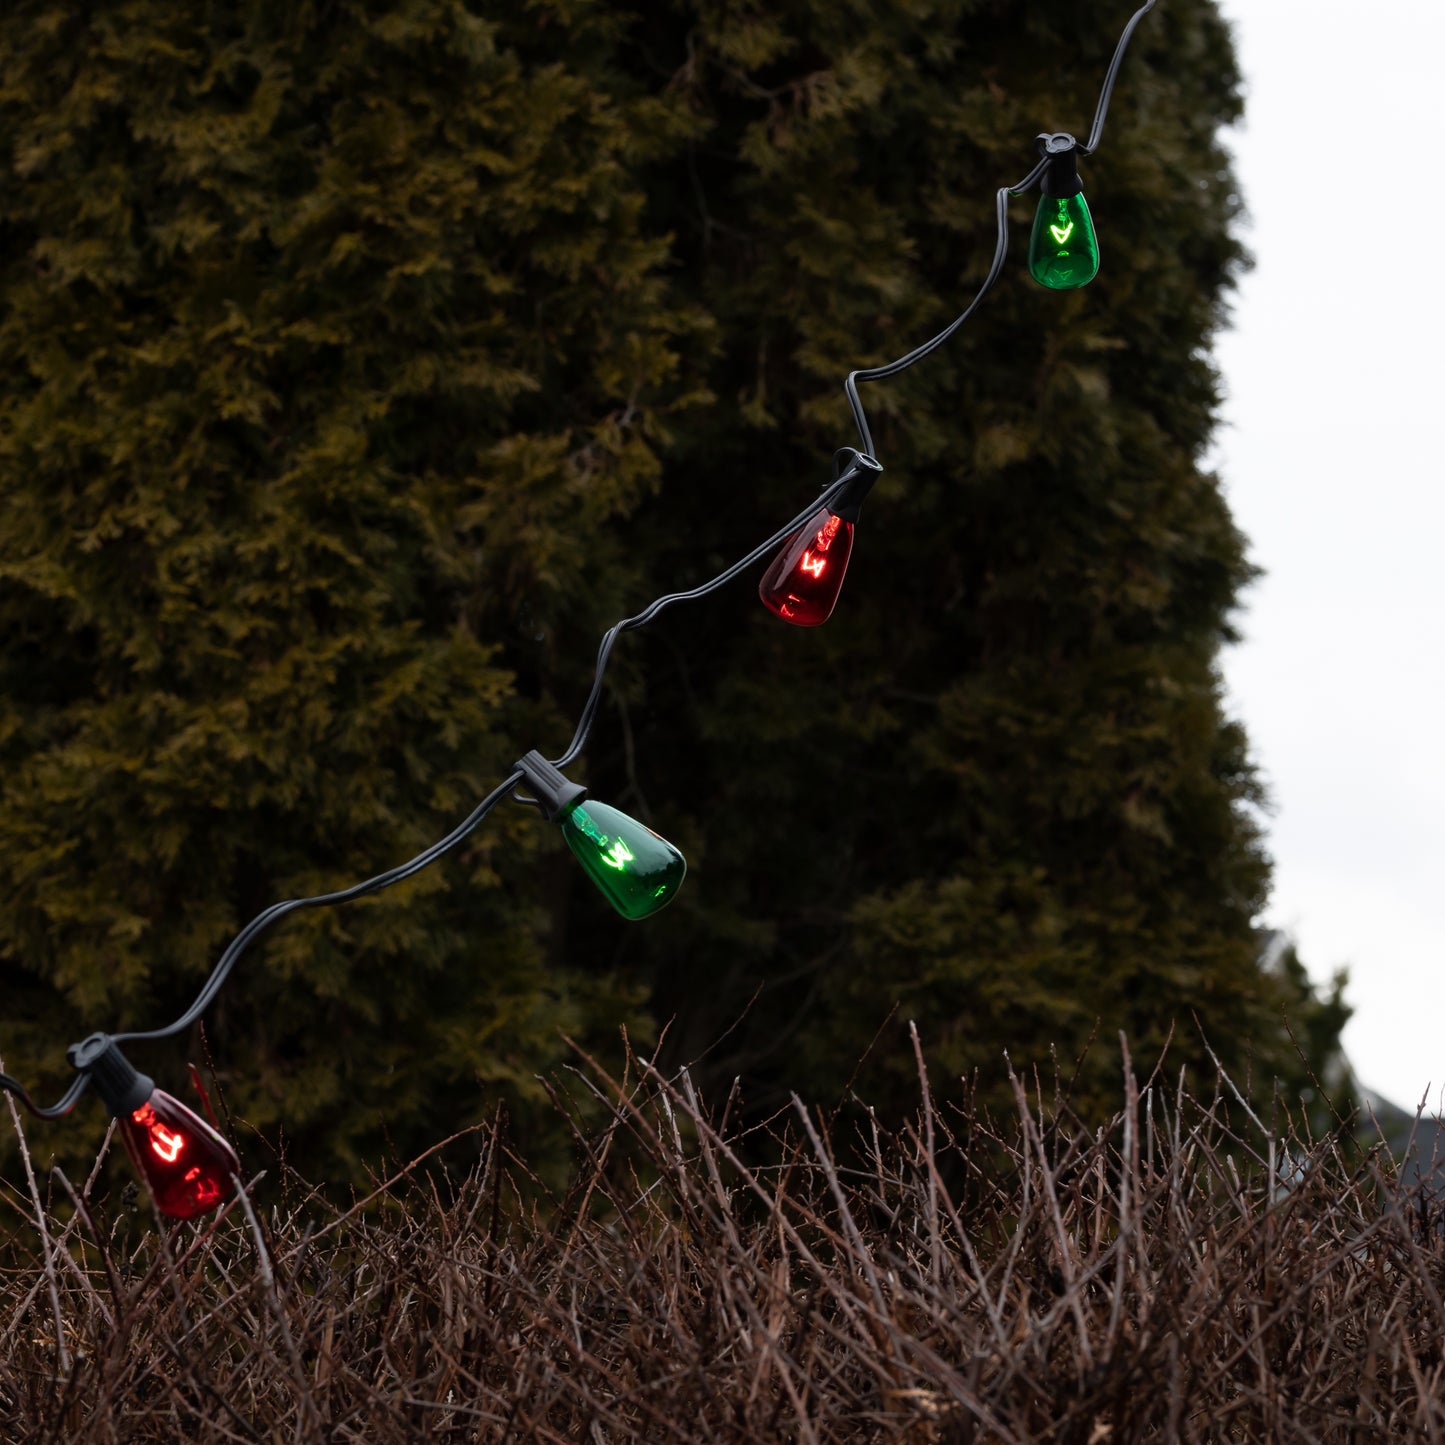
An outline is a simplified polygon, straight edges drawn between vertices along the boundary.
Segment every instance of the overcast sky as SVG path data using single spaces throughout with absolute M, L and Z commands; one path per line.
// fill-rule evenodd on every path
M 1445 177 L 1434 158 L 1441 147 L 1436 90 L 1445 43 L 1445 0 L 1221 0 L 1234 28 L 1247 84 L 1247 119 L 1232 139 L 1251 220 L 1245 237 L 1258 262 L 1237 297 L 1235 327 L 1216 348 L 1230 395 L 1214 458 L 1236 518 L 1267 576 L 1246 595 L 1245 643 L 1225 656 L 1232 707 L 1244 721 L 1275 801 L 1269 832 L 1277 869 L 1270 921 L 1293 932 L 1316 978 L 1348 964 L 1355 1013 L 1345 1043 L 1362 1083 L 1413 1109 L 1428 1086 L 1436 1108 L 1445 1082 L 1445 631 L 1445 481 L 1441 474 L 1445 325 Z

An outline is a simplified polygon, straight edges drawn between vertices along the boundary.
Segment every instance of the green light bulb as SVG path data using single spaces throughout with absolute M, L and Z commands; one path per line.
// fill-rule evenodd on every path
M 1052 289 L 1073 289 L 1087 284 L 1097 273 L 1099 265 L 1098 243 L 1090 214 L 1083 193 L 1067 196 L 1041 196 L 1033 225 L 1028 254 L 1028 264 L 1031 275 L 1041 284 Z
M 567 844 L 595 884 L 619 913 L 631 921 L 652 915 L 668 903 L 685 877 L 686 863 L 680 851 L 639 822 L 610 806 L 587 798 L 571 807 L 559 822 Z

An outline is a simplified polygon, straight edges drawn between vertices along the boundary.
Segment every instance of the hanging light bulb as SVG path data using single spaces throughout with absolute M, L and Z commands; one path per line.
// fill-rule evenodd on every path
M 790 624 L 807 627 L 822 625 L 831 615 L 841 589 L 852 548 L 854 532 L 864 499 L 883 469 L 874 458 L 846 447 L 835 456 L 835 481 L 844 456 L 852 458 L 842 475 L 849 483 L 828 505 L 819 507 L 803 527 L 788 538 L 760 581 L 759 596 L 767 607 Z
M 1087 284 L 1098 273 L 1099 261 L 1097 238 L 1077 170 L 1075 137 L 1066 133 L 1040 135 L 1040 150 L 1050 161 L 1040 181 L 1041 195 L 1032 230 L 1028 253 L 1028 267 L 1035 280 L 1051 289 L 1073 289 Z
M 667 904 L 681 883 L 687 867 L 679 849 L 615 807 L 589 800 L 575 804 L 560 821 L 565 841 L 595 884 L 617 911 L 630 921 L 645 918 Z
M 641 823 L 615 808 L 587 798 L 586 789 L 568 780 L 560 771 L 533 749 L 517 763 L 548 820 L 559 823 L 568 846 L 596 886 L 623 917 L 635 921 L 657 912 L 670 901 L 685 877 L 686 861 L 678 849 Z
M 68 1056 L 73 1066 L 89 1074 L 107 1108 L 117 1119 L 125 1148 L 160 1212 L 175 1219 L 190 1219 L 216 1208 L 234 1193 L 241 1163 L 230 1144 L 204 1120 L 132 1067 L 109 1036 L 98 1032 L 70 1049 Z

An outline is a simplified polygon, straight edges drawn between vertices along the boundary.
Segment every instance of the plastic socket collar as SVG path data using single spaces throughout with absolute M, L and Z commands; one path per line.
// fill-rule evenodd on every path
M 115 1118 L 131 1114 L 150 1098 L 155 1088 L 154 1080 L 140 1073 L 132 1066 L 109 1035 L 98 1031 L 67 1050 L 67 1059 L 74 1068 L 89 1075 L 107 1109 Z
M 1080 193 L 1083 189 L 1077 168 L 1078 141 L 1071 133 L 1043 133 L 1038 136 L 1039 151 L 1049 162 L 1040 182 L 1042 195 L 1052 199 L 1068 198 Z
M 572 782 L 556 767 L 535 750 L 531 750 L 514 765 L 522 771 L 526 783 L 530 788 L 548 821 L 554 822 L 587 796 L 586 788 Z
M 828 506 L 829 512 L 843 520 L 854 524 L 858 521 L 864 501 L 883 470 L 881 464 L 870 455 L 845 447 L 835 457 L 835 480 L 840 477 L 847 480 L 847 484 Z M 842 471 L 844 456 L 852 459 Z

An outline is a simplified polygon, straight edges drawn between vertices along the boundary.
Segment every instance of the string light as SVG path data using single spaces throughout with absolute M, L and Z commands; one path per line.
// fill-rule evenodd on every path
M 183 1104 L 155 1086 L 153 1080 L 135 1070 L 110 1036 L 98 1032 L 67 1051 L 70 1064 L 93 1082 L 102 1101 L 116 1119 L 125 1148 L 161 1213 L 177 1219 L 191 1219 L 218 1207 L 237 1190 L 241 1165 L 231 1145 L 214 1129 Z
M 761 579 L 758 595 L 774 613 L 795 626 L 819 626 L 831 616 L 844 580 L 862 503 L 882 469 L 875 459 L 846 447 L 835 456 L 835 480 L 843 485 L 830 503 L 815 510 L 801 529 L 790 536 Z M 841 460 L 846 456 L 852 459 L 840 473 Z
M 1040 183 L 1055 158 L 1048 150 L 1029 173 L 1017 184 L 996 191 L 996 247 L 990 269 L 970 304 L 946 329 L 897 360 L 877 367 L 853 370 L 845 380 L 845 391 L 865 454 L 874 453 L 872 437 L 857 389 L 857 382 L 889 379 L 936 351 L 967 321 L 996 282 L 1007 260 L 1008 230 L 1007 205 L 1010 197 L 1021 196 Z M 1104 80 L 1088 140 L 1080 147 L 1068 133 L 1056 133 L 1069 142 L 1069 155 L 1087 157 L 1098 148 L 1116 80 L 1131 37 L 1144 16 L 1153 9 L 1158 0 L 1149 0 L 1132 15 L 1121 36 Z
M 1051 289 L 1075 289 L 1088 283 L 1099 271 L 1098 241 L 1076 166 L 1077 141 L 1068 133 L 1042 134 L 1038 138 L 1046 163 L 1040 182 L 1041 193 L 1030 239 L 1027 263 L 1034 280 Z
M 535 795 L 533 800 L 549 821 L 558 822 L 567 845 L 599 890 L 623 917 L 635 922 L 658 911 L 671 900 L 685 877 L 686 865 L 682 853 L 665 839 L 619 809 L 587 798 L 586 789 L 568 780 L 560 770 L 533 750 L 516 764 Z
M 599 646 L 592 686 L 568 749 L 552 762 L 532 750 L 453 831 L 406 863 L 339 891 L 276 903 L 251 920 L 223 952 L 193 1004 L 175 1022 L 154 1031 L 113 1035 L 93 1034 L 66 1054 L 77 1075 L 56 1105 L 40 1107 L 16 1079 L 0 1072 L 0 1087 L 17 1096 L 34 1115 L 52 1120 L 71 1112 L 91 1083 L 118 1122 L 127 1151 L 161 1212 L 177 1219 L 192 1218 L 220 1205 L 239 1187 L 240 1163 L 233 1149 L 218 1132 L 132 1067 L 119 1050 L 119 1043 L 161 1040 L 181 1033 L 201 1019 L 246 948 L 265 930 L 293 911 L 352 902 L 408 878 L 454 849 L 507 797 L 533 803 L 561 827 L 568 846 L 613 907 L 627 919 L 645 918 L 667 904 L 681 885 L 687 867 L 680 852 L 641 822 L 595 800 L 563 774 L 586 745 L 600 702 L 605 672 L 614 644 L 623 633 L 645 626 L 671 605 L 705 598 L 777 550 L 760 584 L 760 597 L 775 613 L 797 626 L 819 626 L 832 613 L 844 578 L 861 503 L 881 471 L 857 383 L 893 377 L 937 350 L 967 321 L 1001 275 L 1008 249 L 1007 201 L 1039 185 L 1042 193 L 1029 248 L 1029 272 L 1051 289 L 1082 286 L 1098 271 L 1097 242 L 1075 163 L 1096 150 L 1120 66 L 1135 28 L 1158 0 L 1147 0 L 1126 24 L 1106 74 L 1088 140 L 1082 146 L 1065 131 L 1039 136 L 1043 157 L 1021 182 L 996 191 L 997 240 L 991 268 L 969 306 L 942 332 L 892 363 L 850 372 L 843 384 L 863 449 L 842 448 L 835 458 L 835 479 L 804 511 L 716 577 L 692 589 L 664 595 L 607 631 Z M 516 790 L 524 780 L 536 796 L 517 799 Z

